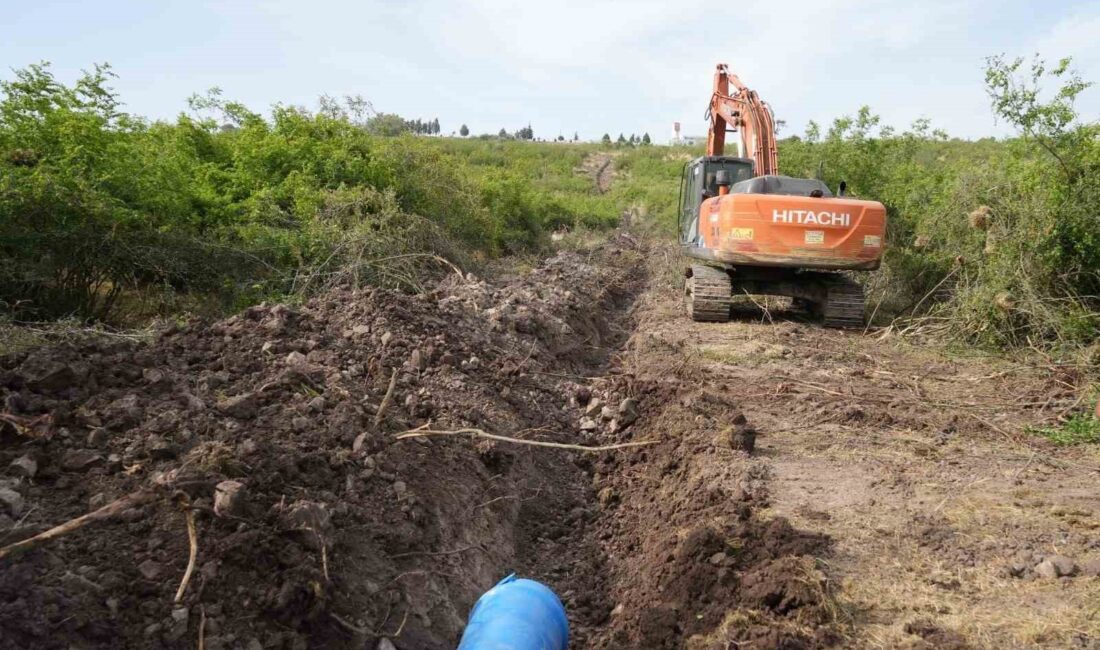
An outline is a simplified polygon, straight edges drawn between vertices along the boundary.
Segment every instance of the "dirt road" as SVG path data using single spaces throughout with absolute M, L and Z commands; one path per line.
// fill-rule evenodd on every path
M 1063 369 L 1009 364 L 861 334 L 826 330 L 788 314 L 751 305 L 729 325 L 695 324 L 682 315 L 673 250 L 619 233 L 591 251 L 561 252 L 530 273 L 488 281 L 455 275 L 429 294 L 408 296 L 377 290 L 340 290 L 298 307 L 260 306 L 220 323 L 194 322 L 166 333 L 153 345 L 91 341 L 1 359 L 0 545 L 25 538 L 136 492 L 152 492 L 154 501 L 0 560 L 0 647 L 139 647 L 272 648 L 451 648 L 477 595 L 512 570 L 545 581 L 561 595 L 570 615 L 574 648 L 1058 647 L 1095 645 L 1100 638 L 1096 484 L 1100 462 L 1093 451 L 1048 447 L 1020 431 L 1072 402 L 1076 379 Z M 584 446 L 647 443 L 600 453 L 480 439 L 477 430 L 522 440 Z M 189 513 L 195 515 L 197 562 L 187 585 Z

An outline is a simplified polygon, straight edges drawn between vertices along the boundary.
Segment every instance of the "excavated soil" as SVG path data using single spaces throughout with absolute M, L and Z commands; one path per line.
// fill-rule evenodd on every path
M 1097 565 L 1097 461 L 1088 452 L 1043 446 L 1018 434 L 1023 424 L 1049 422 L 1081 389 L 1066 370 L 967 358 L 851 332 L 825 331 L 793 314 L 746 309 L 729 325 L 688 322 L 670 277 L 671 251 L 621 233 L 589 252 L 560 252 L 530 273 L 487 281 L 455 275 L 427 294 L 339 290 L 299 306 L 258 306 L 220 323 L 193 322 L 164 333 L 150 346 L 90 339 L 0 359 L 0 544 L 11 544 L 134 494 L 143 497 L 109 518 L 0 559 L 0 648 L 201 647 L 208 648 L 454 648 L 475 598 L 511 571 L 548 583 L 567 605 L 574 648 L 1062 647 L 1097 643 Z M 596 452 L 486 439 L 478 431 L 522 440 L 582 446 L 642 444 Z M 175 602 L 189 560 L 188 512 L 195 521 L 197 561 L 186 589 Z

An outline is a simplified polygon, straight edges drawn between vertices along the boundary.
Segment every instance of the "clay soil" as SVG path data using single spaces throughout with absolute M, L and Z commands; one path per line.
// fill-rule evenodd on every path
M 0 559 L 0 648 L 454 648 L 475 598 L 512 571 L 550 584 L 567 605 L 574 648 L 1095 647 L 1100 640 L 1100 578 L 1093 576 L 1100 558 L 1100 459 L 1088 449 L 1056 447 L 1024 431 L 1025 425 L 1048 423 L 1077 400 L 1084 381 L 1065 368 L 965 355 L 867 333 L 824 330 L 796 313 L 747 303 L 731 324 L 694 324 L 682 314 L 672 249 L 620 232 L 589 251 L 561 251 L 527 274 L 485 280 L 454 275 L 425 295 L 342 289 L 299 306 L 260 305 L 222 322 L 192 322 L 165 332 L 150 345 L 91 338 L 0 359 L 0 545 L 13 543 L 137 493 L 143 498 L 107 519 Z M 645 444 L 600 451 L 546 447 L 479 437 L 477 431 L 528 441 L 582 446 Z M 176 598 L 189 560 L 188 516 L 195 522 L 197 561 L 186 589 Z

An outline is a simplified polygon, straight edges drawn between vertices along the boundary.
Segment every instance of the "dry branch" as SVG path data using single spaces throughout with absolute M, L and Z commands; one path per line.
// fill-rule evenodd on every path
M 185 516 L 187 528 L 189 544 L 189 560 L 183 577 L 180 585 L 175 595 L 174 602 L 180 603 L 191 579 L 196 562 L 198 546 L 197 533 L 194 510 L 190 508 L 189 500 L 186 496 L 182 496 L 180 504 Z
M 442 430 L 420 429 L 410 430 L 397 435 L 396 440 L 437 435 L 467 435 L 499 441 L 533 446 L 537 446 L 586 452 L 599 452 L 657 444 L 656 440 L 641 441 L 599 446 L 588 446 L 541 441 L 524 440 L 489 433 L 479 429 L 469 428 L 452 430 Z
M 392 372 L 387 390 L 379 407 L 374 419 L 374 426 L 376 430 L 381 425 L 386 411 L 391 403 L 396 384 L 397 376 L 397 370 L 395 367 Z
M 32 548 L 77 530 L 93 522 L 107 520 L 129 509 L 153 501 L 158 497 L 155 491 L 144 489 L 125 496 L 112 502 L 93 512 L 78 517 L 25 540 L 0 548 L 0 560 L 15 552 Z

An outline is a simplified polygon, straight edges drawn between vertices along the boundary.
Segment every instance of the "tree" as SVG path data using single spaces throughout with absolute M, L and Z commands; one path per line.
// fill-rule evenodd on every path
M 440 124 L 438 118 L 434 118 L 431 124 L 431 133 L 437 135 L 440 133 Z
M 411 130 L 412 123 L 405 120 L 396 114 L 384 113 L 380 113 L 368 119 L 366 123 L 366 129 L 371 133 L 383 136 L 396 136 Z
M 466 124 L 462 124 L 460 128 L 459 133 L 462 137 L 466 137 L 469 135 L 470 131 Z
M 503 128 L 501 128 L 498 134 L 498 137 L 503 138 L 508 138 L 509 136 L 508 132 Z
M 647 132 L 645 133 L 644 133 L 641 141 L 642 145 L 650 145 L 652 142 L 649 134 Z
M 576 132 L 575 132 L 572 139 L 575 142 L 579 140 L 579 134 Z
M 601 142 L 605 145 L 610 145 L 612 141 L 610 135 L 606 132 L 602 137 Z
M 627 140 L 626 139 L 622 133 L 620 133 L 616 142 L 619 145 L 623 145 L 627 144 Z

